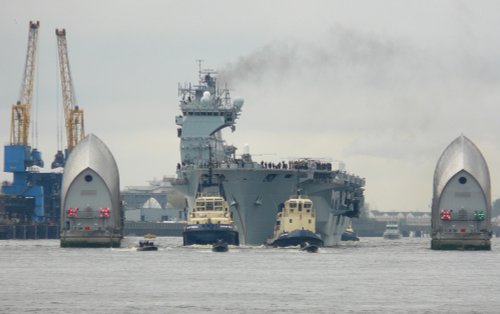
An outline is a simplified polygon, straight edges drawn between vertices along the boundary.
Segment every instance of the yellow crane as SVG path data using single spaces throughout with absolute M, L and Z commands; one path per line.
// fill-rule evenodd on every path
M 67 145 L 68 155 L 77 144 L 85 137 L 84 126 L 84 112 L 76 103 L 76 99 L 71 75 L 69 63 L 65 29 L 56 29 L 57 43 L 58 47 L 59 65 L 61 84 L 62 88 L 63 102 L 67 140 Z
M 28 138 L 31 119 L 31 108 L 33 95 L 33 91 L 37 46 L 38 37 L 39 21 L 36 22 L 30 21 L 29 28 L 28 48 L 26 57 L 25 68 L 19 99 L 16 104 L 12 106 L 11 122 L 10 143 L 12 145 L 19 145 L 28 146 Z

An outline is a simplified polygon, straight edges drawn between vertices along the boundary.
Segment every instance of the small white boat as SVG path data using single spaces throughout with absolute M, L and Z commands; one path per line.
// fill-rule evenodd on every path
M 398 224 L 391 223 L 393 224 L 388 224 L 387 223 L 386 228 L 383 234 L 384 239 L 400 239 L 401 237 L 401 235 Z

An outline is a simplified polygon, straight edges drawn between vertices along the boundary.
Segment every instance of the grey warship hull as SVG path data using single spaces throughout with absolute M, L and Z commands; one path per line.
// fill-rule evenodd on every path
M 180 139 L 181 162 L 177 166 L 177 177 L 172 186 L 185 194 L 188 208 L 192 208 L 196 195 L 201 192 L 217 192 L 228 201 L 233 219 L 239 231 L 240 244 L 263 245 L 272 234 L 278 208 L 288 197 L 299 189 L 311 198 L 316 209 L 316 229 L 321 235 L 326 247 L 339 244 L 342 234 L 350 223 L 351 217 L 356 217 L 363 204 L 364 179 L 339 170 L 332 170 L 332 164 L 308 158 L 274 163 L 254 162 L 250 153 L 246 151 L 240 156 L 236 155 L 236 147 L 226 144 L 222 137 L 221 130 L 227 128 L 233 131 L 243 104 L 242 98 L 231 101 L 228 89 L 218 89 L 215 78 L 210 71 L 202 71 L 200 66 L 199 85 L 189 85 L 179 88 L 181 114 L 175 120 L 178 127 L 177 134 Z

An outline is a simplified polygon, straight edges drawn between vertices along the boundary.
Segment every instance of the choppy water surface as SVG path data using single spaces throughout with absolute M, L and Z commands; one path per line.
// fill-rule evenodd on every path
M 207 247 L 181 248 L 181 238 L 155 238 L 160 250 L 156 252 L 137 252 L 134 247 L 141 238 L 126 238 L 120 249 L 89 249 L 59 248 L 59 240 L 18 240 L 0 241 L 0 275 L 2 290 L 0 298 L 0 312 L 5 313 L 228 313 L 474 313 L 500 313 L 500 300 L 497 296 L 500 289 L 500 242 L 493 238 L 493 250 L 488 252 L 434 251 L 429 249 L 431 239 L 411 238 L 390 241 L 379 238 L 362 238 L 360 242 L 347 243 L 335 248 L 322 248 L 317 254 L 301 252 L 296 249 L 273 249 L 261 247 L 248 247 L 232 248 L 228 253 L 214 253 Z

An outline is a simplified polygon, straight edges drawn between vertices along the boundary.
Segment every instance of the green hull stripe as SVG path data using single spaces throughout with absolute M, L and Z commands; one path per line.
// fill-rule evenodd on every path
M 107 242 L 103 242 L 81 241 L 75 241 L 61 240 L 60 245 L 60 247 L 66 248 L 70 247 L 79 248 L 107 248 L 111 247 L 116 248 L 120 247 L 121 241 L 120 239 L 115 239 Z
M 453 241 L 431 240 L 431 249 L 436 250 L 491 250 L 491 244 L 489 240 L 487 241 Z

